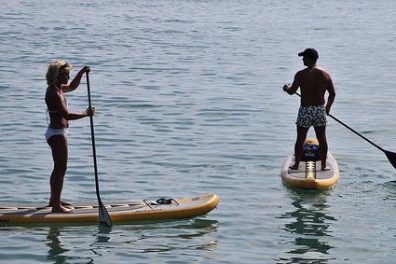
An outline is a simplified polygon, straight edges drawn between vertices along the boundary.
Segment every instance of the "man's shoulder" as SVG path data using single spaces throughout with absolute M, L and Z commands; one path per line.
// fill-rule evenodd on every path
M 299 77 L 306 74 L 307 72 L 307 68 L 303 69 L 299 71 L 295 74 L 297 78 L 298 77 Z
M 315 66 L 314 69 L 319 72 L 327 75 L 330 75 L 328 71 L 322 67 L 320 66 Z
M 305 77 L 310 75 L 312 72 L 310 68 L 305 68 L 301 70 L 296 73 L 295 78 L 297 79 L 301 79 Z
M 308 75 L 312 75 L 318 77 L 318 76 L 322 76 L 326 78 L 331 78 L 331 76 L 329 72 L 321 66 L 316 65 L 313 67 L 308 67 L 304 69 L 299 72 L 301 76 Z

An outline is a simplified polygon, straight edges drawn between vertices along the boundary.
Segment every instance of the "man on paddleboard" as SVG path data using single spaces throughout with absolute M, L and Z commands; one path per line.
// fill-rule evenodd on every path
M 326 165 L 328 146 L 326 138 L 326 114 L 329 114 L 336 95 L 335 89 L 330 74 L 325 70 L 317 65 L 316 63 L 319 57 L 318 52 L 312 48 L 308 48 L 298 54 L 298 56 L 303 57 L 303 62 L 306 68 L 296 73 L 292 85 L 286 83 L 283 87 L 283 90 L 290 94 L 295 94 L 299 87 L 301 91 L 301 102 L 296 123 L 297 127 L 297 137 L 294 150 L 295 156 L 295 163 L 289 168 L 292 170 L 298 170 L 300 160 L 303 150 L 303 146 L 309 129 L 312 125 L 315 130 L 316 136 L 319 142 L 321 161 L 321 170 L 326 170 L 330 169 Z M 329 93 L 326 105 L 324 96 L 326 91 Z
M 68 155 L 67 132 L 69 125 L 69 120 L 75 120 L 95 114 L 95 108 L 88 108 L 83 112 L 75 113 L 69 112 L 67 102 L 64 94 L 75 90 L 79 86 L 83 73 L 89 73 L 90 69 L 87 65 L 81 69 L 71 83 L 68 85 L 72 65 L 61 60 L 57 60 L 49 65 L 46 77 L 48 85 L 45 96 L 45 101 L 47 106 L 50 122 L 45 135 L 47 141 L 52 151 L 52 155 L 54 163 L 54 167 L 50 179 L 51 194 L 49 204 L 52 208 L 52 212 L 57 213 L 66 213 L 71 211 L 67 207 L 68 203 L 61 201 L 61 194 L 65 175 L 67 167 Z

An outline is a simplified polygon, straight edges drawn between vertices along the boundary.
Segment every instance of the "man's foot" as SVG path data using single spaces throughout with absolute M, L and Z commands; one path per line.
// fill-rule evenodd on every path
M 291 166 L 288 168 L 291 170 L 298 170 L 298 168 L 299 166 L 295 164 Z
M 59 206 L 53 206 L 51 212 L 54 213 L 71 213 L 71 209 L 69 209 L 61 205 Z
M 324 167 L 322 167 L 321 171 L 330 171 L 331 169 L 332 168 L 325 166 L 327 167 L 322 168 Z

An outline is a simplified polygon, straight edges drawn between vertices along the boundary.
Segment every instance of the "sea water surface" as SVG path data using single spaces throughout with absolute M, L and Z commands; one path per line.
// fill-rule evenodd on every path
M 104 0 L 84 1 L 9 1 L 1 0 L 0 16 L 0 204 L 47 204 L 49 195 L 49 175 L 52 169 L 51 154 L 43 136 L 47 125 L 44 95 L 46 87 L 45 75 L 49 62 L 63 58 L 74 65 L 73 77 L 84 64 L 91 66 L 90 80 L 93 104 L 97 110 L 94 120 L 101 195 L 104 202 L 167 196 L 177 198 L 209 193 L 217 193 L 221 200 L 218 208 L 208 215 L 188 220 L 142 224 L 117 224 L 110 230 L 102 230 L 96 225 L 1 225 L 0 263 L 355 263 L 393 263 L 396 256 L 396 172 L 383 153 L 331 119 L 327 125 L 330 150 L 340 163 L 341 180 L 333 189 L 321 192 L 292 190 L 282 185 L 279 174 L 283 160 L 292 151 L 295 138 L 295 119 L 300 100 L 281 91 L 282 84 L 292 82 L 295 72 L 304 67 L 297 53 L 308 47 L 316 48 L 320 55 L 318 63 L 332 74 L 337 92 L 332 114 L 384 148 L 396 152 L 395 120 L 396 18 L 396 2 L 392 0 L 324 1 L 195 0 L 117 1 Z M 69 164 L 62 198 L 71 202 L 96 201 L 89 119 L 72 121 L 69 131 Z M 78 89 L 67 95 L 71 111 L 83 111 L 87 106 L 86 82 L 84 77 Z

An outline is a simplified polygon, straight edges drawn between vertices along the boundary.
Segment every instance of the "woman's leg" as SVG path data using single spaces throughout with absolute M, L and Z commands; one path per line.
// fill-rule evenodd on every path
M 48 143 L 51 147 L 54 164 L 54 167 L 50 179 L 51 195 L 49 203 L 49 206 L 52 206 L 52 212 L 62 213 L 65 212 L 70 212 L 70 210 L 63 206 L 61 200 L 61 196 L 63 185 L 65 173 L 67 168 L 68 154 L 67 139 L 62 135 L 54 135 L 48 139 Z

